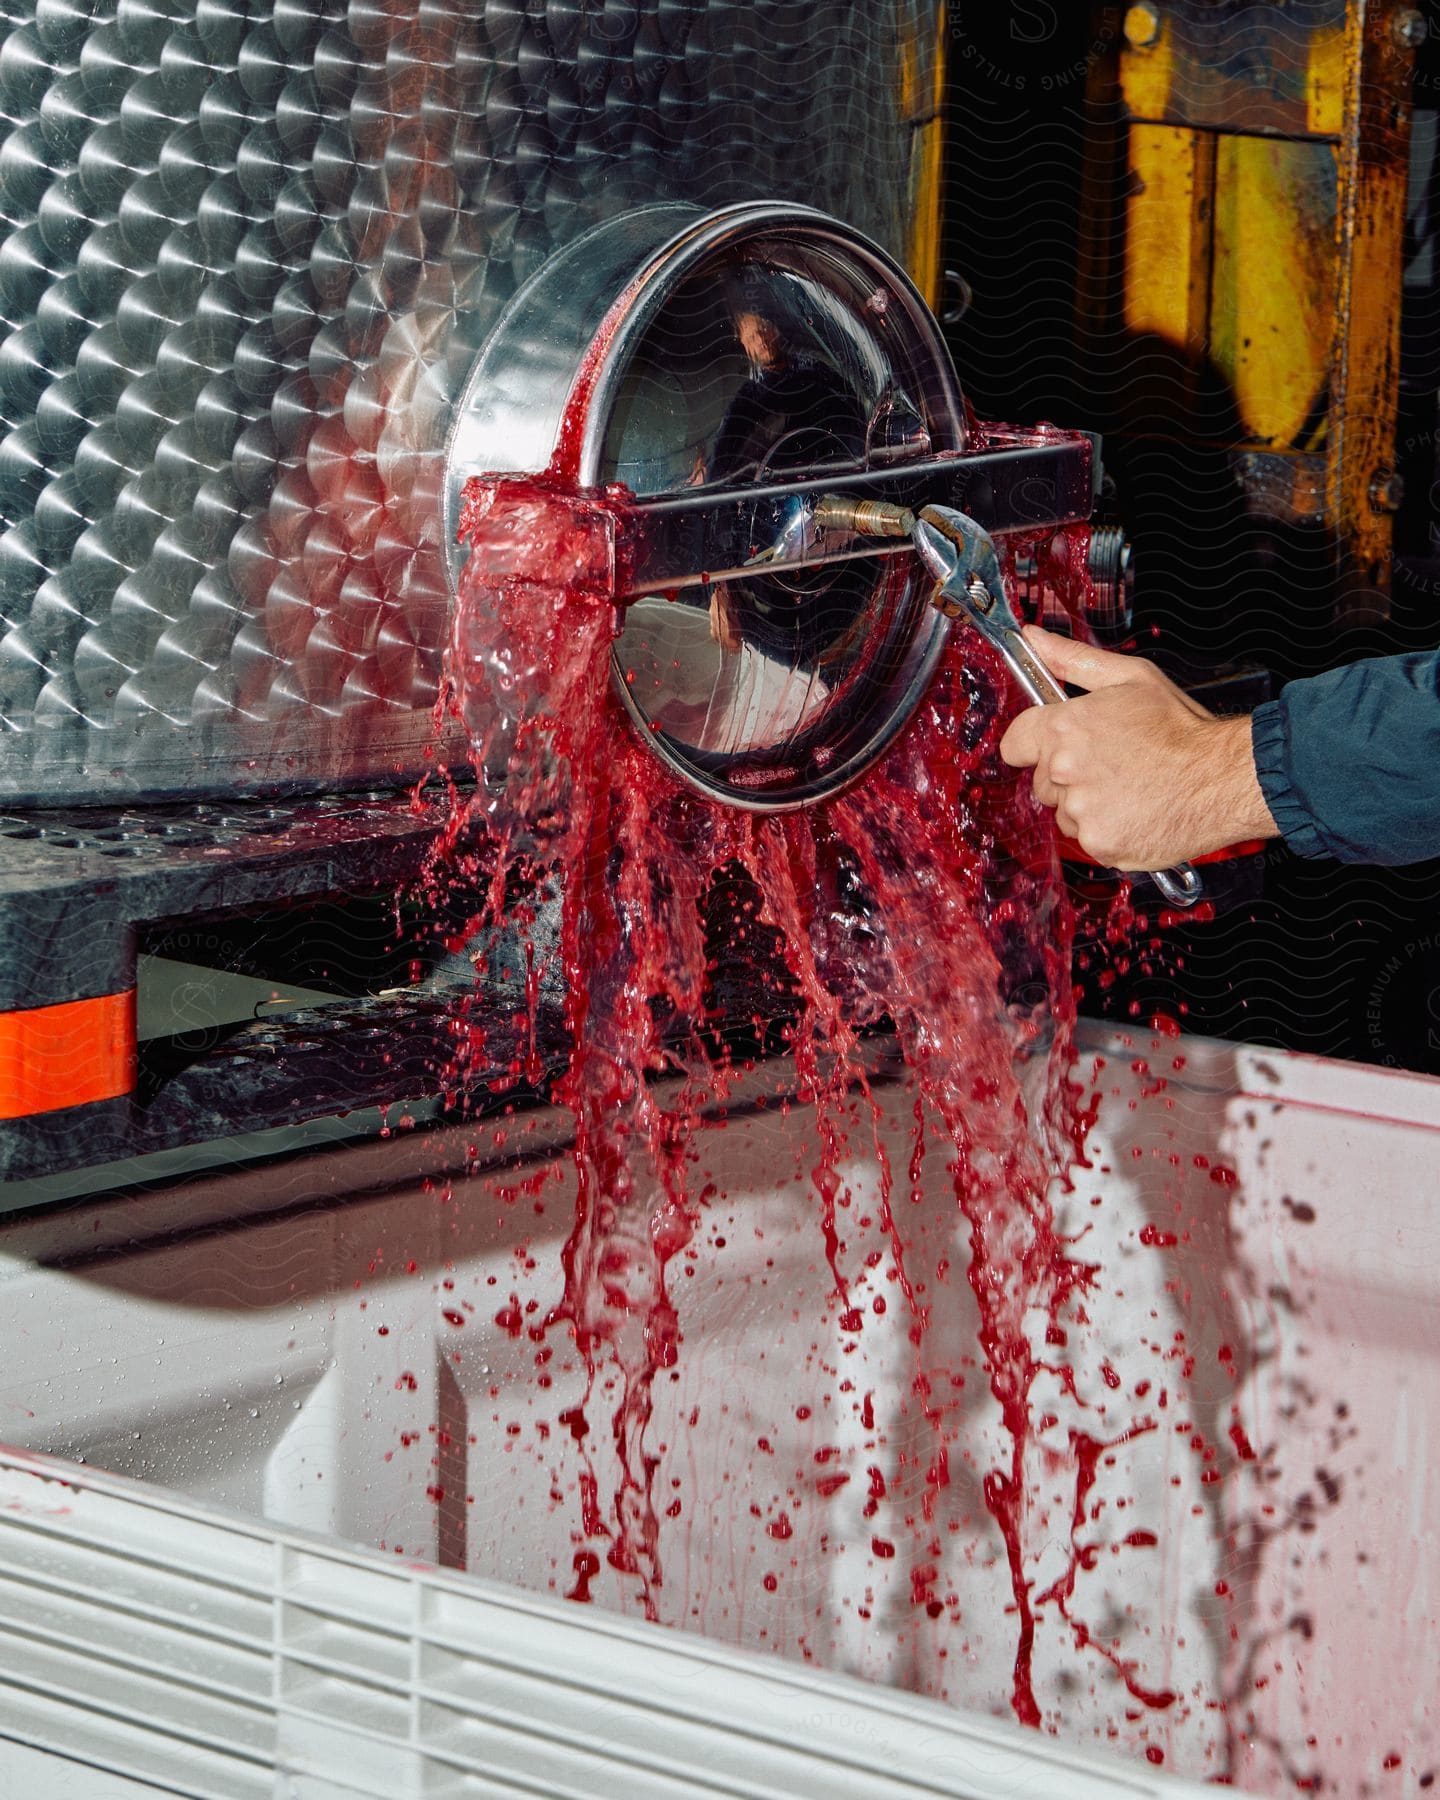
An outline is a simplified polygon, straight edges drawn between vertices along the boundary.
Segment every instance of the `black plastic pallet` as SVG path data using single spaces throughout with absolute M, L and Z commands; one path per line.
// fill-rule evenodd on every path
M 392 894 L 414 886 L 449 814 L 449 799 L 370 791 L 274 804 L 197 804 L 112 810 L 60 811 L 0 817 L 0 1012 L 51 1006 L 135 988 L 137 952 L 148 931 L 164 923 L 231 916 L 280 903 Z M 456 1104 L 489 1105 L 517 1089 L 506 1009 L 484 1009 L 484 1054 L 457 1054 L 457 1029 L 481 1002 L 472 985 L 452 978 L 380 997 L 364 996 L 217 1029 L 201 1049 L 160 1038 L 141 1045 L 137 1085 L 130 1095 L 0 1122 L 0 1180 L 10 1181 L 446 1092 Z

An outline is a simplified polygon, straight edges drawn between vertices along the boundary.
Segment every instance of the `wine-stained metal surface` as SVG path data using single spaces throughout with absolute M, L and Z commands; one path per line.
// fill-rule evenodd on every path
M 842 215 L 898 254 L 905 246 L 922 119 L 908 102 L 915 56 L 936 45 L 937 0 L 776 0 L 412 0 L 388 9 L 336 0 L 278 0 L 245 13 L 211 0 L 121 0 L 93 9 L 71 0 L 12 6 L 0 48 L 0 203 L 8 228 L 0 250 L 0 795 L 11 803 L 328 785 L 418 773 L 428 741 L 449 600 L 436 480 L 456 395 L 508 297 L 550 256 L 597 222 L 656 199 L 714 206 L 758 197 L 806 201 Z
M 459 406 L 446 483 L 447 537 L 465 474 L 542 473 L 590 490 L 617 482 L 627 498 L 622 522 L 625 620 L 614 650 L 616 689 L 649 743 L 684 781 L 740 806 L 795 806 L 846 784 L 871 764 L 912 714 L 942 647 L 946 627 L 925 602 L 929 582 L 911 556 L 886 565 L 855 532 L 793 533 L 788 527 L 829 490 L 911 477 L 920 504 L 962 467 L 970 433 L 940 328 L 900 267 L 869 239 L 814 208 L 770 202 L 715 210 L 659 205 L 602 225 L 547 263 L 496 324 Z M 1080 445 L 1082 517 L 1089 512 L 1089 439 Z
M 601 224 L 544 264 L 501 315 L 462 393 L 443 471 L 445 532 L 456 579 L 470 551 L 457 540 L 462 495 L 481 483 L 487 511 L 528 503 L 527 477 L 611 496 L 609 558 L 614 600 L 628 602 L 614 649 L 615 688 L 643 738 L 686 784 L 729 805 L 769 811 L 805 805 L 860 779 L 913 715 L 942 652 L 947 623 L 928 603 L 932 580 L 911 553 L 907 532 L 888 544 L 858 523 L 866 508 L 975 500 L 992 532 L 1047 528 L 1087 520 L 1094 506 L 1095 445 L 1087 433 L 977 425 L 968 418 L 941 331 L 904 270 L 871 239 L 815 208 L 766 201 L 713 210 L 658 204 Z

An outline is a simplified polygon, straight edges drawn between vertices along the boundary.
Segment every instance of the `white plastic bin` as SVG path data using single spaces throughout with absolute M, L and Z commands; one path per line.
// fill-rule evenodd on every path
M 570 1203 L 563 1118 L 543 1112 L 512 1126 L 501 1167 L 448 1184 L 477 1131 L 411 1136 L 12 1221 L 0 1228 L 0 1437 L 84 1468 L 6 1457 L 0 1490 L 0 1736 L 123 1776 L 202 1795 L 755 1794 L 1175 1795 L 1218 1776 L 1257 1794 L 1421 1795 L 1440 1782 L 1435 1618 L 1440 1552 L 1428 1541 L 1429 1443 L 1440 1422 L 1434 1370 L 1440 1083 L 1265 1051 L 1088 1032 L 1082 1064 L 1107 1089 L 1092 1163 L 1060 1205 L 1101 1275 L 1076 1363 L 1080 1402 L 1166 1393 L 1157 1425 L 1099 1459 L 1082 1527 L 1056 1512 L 1052 1574 L 1083 1544 L 1071 1609 L 1145 1688 L 1174 1690 L 1174 1705 L 1145 1707 L 1057 1613 L 1043 1607 L 1034 1663 L 1046 1734 L 1004 1722 L 1015 1633 L 1004 1560 L 979 1487 L 1002 1447 L 975 1351 L 962 1234 L 935 1193 L 907 1221 L 918 1264 L 953 1261 L 927 1357 L 965 1380 L 947 1399 L 954 1450 L 945 1516 L 926 1522 L 908 1505 L 907 1471 L 925 1448 L 903 1307 L 870 1317 L 857 1349 L 837 1329 L 810 1181 L 806 1109 L 744 1108 L 699 1140 L 711 1194 L 690 1276 L 675 1275 L 684 1345 L 655 1391 L 664 1633 L 638 1621 L 637 1583 L 600 1566 L 589 1609 L 558 1599 L 573 1588 L 584 1451 L 607 1493 L 605 1396 L 593 1397 L 583 1447 L 557 1421 L 584 1391 L 576 1361 L 496 1324 L 496 1312 L 553 1302 Z M 859 1216 L 875 1171 L 858 1155 L 846 1171 Z M 896 1089 L 885 1090 L 898 1145 L 909 1117 Z

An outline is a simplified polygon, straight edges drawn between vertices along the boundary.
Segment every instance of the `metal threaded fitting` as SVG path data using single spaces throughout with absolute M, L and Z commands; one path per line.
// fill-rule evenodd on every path
M 847 530 L 861 536 L 892 538 L 905 538 L 913 534 L 915 519 L 912 510 L 889 503 L 871 500 L 852 500 L 837 496 L 825 496 L 816 503 L 813 522 L 822 529 Z

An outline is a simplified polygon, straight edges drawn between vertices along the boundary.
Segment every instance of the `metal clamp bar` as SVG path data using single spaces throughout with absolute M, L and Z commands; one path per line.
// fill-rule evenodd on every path
M 626 547 L 621 597 L 627 599 L 755 573 L 907 552 L 912 548 L 908 537 L 874 535 L 827 514 L 822 501 L 839 497 L 863 507 L 876 503 L 913 511 L 932 502 L 955 507 L 980 521 L 994 535 L 1088 520 L 1093 506 L 1094 442 L 1087 433 L 1017 433 L 1010 441 L 992 432 L 987 447 L 876 470 L 835 473 L 754 488 L 694 489 L 633 503 L 624 516 Z

